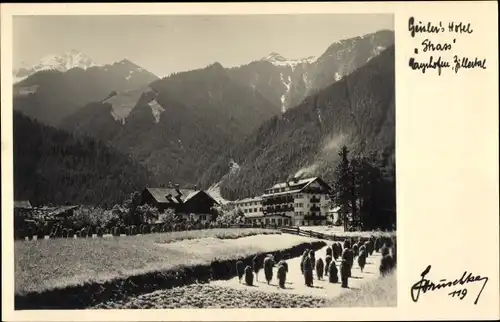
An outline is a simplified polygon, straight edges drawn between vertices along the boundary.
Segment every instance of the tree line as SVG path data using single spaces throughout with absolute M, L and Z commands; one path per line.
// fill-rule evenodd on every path
M 335 169 L 335 179 L 334 179 L 331 199 L 334 207 L 338 208 L 339 220 L 347 231 L 351 227 L 359 228 L 363 230 L 382 229 L 395 229 L 396 219 L 396 199 L 395 166 L 387 155 L 378 155 L 374 153 L 367 155 L 352 155 L 345 144 L 339 152 L 340 161 Z

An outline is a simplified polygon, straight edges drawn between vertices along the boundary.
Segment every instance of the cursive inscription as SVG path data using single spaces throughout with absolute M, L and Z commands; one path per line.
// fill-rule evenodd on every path
M 476 32 L 472 27 L 471 23 L 458 21 L 444 22 L 440 21 L 436 22 L 427 21 L 423 22 L 411 16 L 408 21 L 408 30 L 411 37 L 416 38 L 421 35 L 423 39 L 419 43 L 413 50 L 413 55 L 425 54 L 424 57 L 412 56 L 409 60 L 409 66 L 412 70 L 421 72 L 425 75 L 427 70 L 433 70 L 437 72 L 440 77 L 445 70 L 449 70 L 456 75 L 460 71 L 471 70 L 482 70 L 487 69 L 487 59 L 480 57 L 464 57 L 458 53 L 457 42 L 457 37 L 467 37 Z M 448 40 L 437 34 L 453 34 Z M 433 40 L 432 37 L 439 37 L 439 40 Z
M 445 279 L 440 279 L 438 283 L 425 278 L 430 271 L 432 265 L 428 265 L 421 274 L 421 279 L 417 282 L 411 287 L 411 296 L 413 301 L 416 302 L 419 300 L 421 293 L 430 292 L 459 285 L 462 286 L 469 283 L 480 282 L 484 282 L 473 304 L 477 304 L 482 292 L 488 281 L 488 277 L 483 277 L 479 275 L 473 275 L 472 273 L 465 271 L 460 278 L 452 281 L 449 281 Z M 463 299 L 467 294 L 467 289 L 463 288 L 462 290 L 454 291 L 447 294 L 454 297 L 458 296 L 459 299 Z

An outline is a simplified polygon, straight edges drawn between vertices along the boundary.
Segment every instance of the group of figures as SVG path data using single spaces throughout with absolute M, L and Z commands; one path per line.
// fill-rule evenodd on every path
M 326 248 L 326 255 L 324 260 L 320 257 L 316 259 L 316 252 L 312 249 L 308 249 L 304 250 L 300 263 L 300 269 L 303 276 L 305 285 L 309 287 L 313 287 L 314 271 L 318 280 L 322 280 L 327 276 L 330 283 L 338 283 L 340 274 L 341 288 L 348 288 L 348 282 L 350 277 L 352 277 L 352 270 L 355 259 L 362 273 L 368 257 L 373 256 L 374 252 L 380 253 L 382 257 L 379 268 L 380 275 L 384 276 L 391 272 L 396 266 L 396 237 L 372 236 L 366 240 L 362 238 L 347 238 L 343 243 L 339 242 L 335 242 Z M 280 253 L 279 252 L 274 255 L 257 255 L 253 258 L 252 267 L 248 265 L 246 267 L 241 260 L 236 263 L 236 269 L 240 284 L 244 276 L 246 285 L 253 285 L 254 273 L 257 280 L 259 271 L 263 268 L 266 281 L 269 285 L 273 277 L 273 268 L 277 266 L 277 272 L 278 286 L 285 289 L 286 276 L 288 272 L 288 264 L 284 259 L 280 259 Z M 336 263 L 339 262 L 339 268 Z

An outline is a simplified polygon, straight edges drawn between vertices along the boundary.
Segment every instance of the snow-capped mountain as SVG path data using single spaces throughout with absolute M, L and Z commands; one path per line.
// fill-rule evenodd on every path
M 76 67 L 84 69 L 84 70 L 90 67 L 97 66 L 91 58 L 85 54 L 73 49 L 74 50 L 58 55 L 51 54 L 45 56 L 36 64 L 30 67 L 24 66 L 13 71 L 14 83 L 18 82 L 39 71 L 46 70 L 56 70 L 61 72 L 65 72 Z
M 91 102 L 96 102 L 110 97 L 110 93 L 134 90 L 145 86 L 159 78 L 155 75 L 126 59 L 110 64 L 98 66 L 87 56 L 74 51 L 60 56 L 47 56 L 39 63 L 28 70 L 24 70 L 24 74 L 18 76 L 23 80 L 14 83 L 14 108 L 44 123 L 56 125 L 63 119 Z
M 267 56 L 262 58 L 261 61 L 267 61 L 274 65 L 275 66 L 288 66 L 292 68 L 292 69 L 301 64 L 311 64 L 315 62 L 318 58 L 319 57 L 314 56 L 306 57 L 308 58 L 296 59 L 288 59 L 277 53 L 273 52 L 274 53 L 271 53 Z
M 325 52 L 318 57 L 314 56 L 300 59 L 288 59 L 275 52 L 251 63 L 230 69 L 229 73 L 231 77 L 261 93 L 267 99 L 276 105 L 281 107 L 282 112 L 286 112 L 290 108 L 299 105 L 309 94 L 322 89 L 340 80 L 365 64 L 373 58 L 377 56 L 385 49 L 394 43 L 394 32 L 389 30 L 382 30 L 377 32 L 357 37 L 337 41 L 327 48 Z

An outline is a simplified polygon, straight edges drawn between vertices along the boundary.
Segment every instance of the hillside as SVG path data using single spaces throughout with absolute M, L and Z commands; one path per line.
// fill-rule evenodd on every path
M 389 30 L 382 30 L 377 32 L 357 37 L 341 40 L 332 44 L 318 57 L 310 57 L 302 59 L 288 59 L 277 53 L 272 53 L 261 59 L 242 66 L 229 69 L 228 74 L 235 80 L 259 92 L 272 103 L 280 106 L 283 112 L 299 104 L 309 95 L 330 85 L 348 75 L 378 55 L 383 50 L 394 44 L 394 32 Z
M 146 184 L 156 184 L 150 173 L 143 167 L 133 161 L 127 156 L 119 153 L 96 140 L 85 137 L 80 137 L 35 121 L 14 110 L 13 128 L 14 154 L 14 199 L 19 200 L 29 200 L 35 205 L 51 203 L 60 205 L 68 202 L 72 204 L 97 204 L 109 206 L 122 202 L 131 192 L 142 189 Z
M 384 156 L 389 163 L 393 162 L 395 145 L 395 116 L 394 59 L 394 46 L 391 46 L 360 68 L 314 95 L 310 96 L 295 108 L 287 110 L 284 114 L 275 117 L 264 123 L 261 127 L 224 155 L 205 172 L 199 182 L 200 186 L 207 187 L 221 180 L 219 187 L 224 198 L 233 199 L 256 195 L 276 182 L 295 176 L 312 175 L 320 175 L 328 181 L 333 180 L 333 171 L 337 161 L 337 153 L 342 144 L 348 145 L 351 151 L 365 153 L 374 152 Z M 234 167 L 235 162 L 239 167 Z
M 61 120 L 77 111 L 78 109 L 91 102 L 100 101 L 109 96 L 111 92 L 131 90 L 148 84 L 159 78 L 126 59 L 112 64 L 103 66 L 75 67 L 65 70 L 58 65 L 51 69 L 42 69 L 31 74 L 26 78 L 14 85 L 14 92 L 13 105 L 15 109 L 46 124 L 57 126 Z
M 141 88 L 119 93 L 108 99 L 88 105 L 63 120 L 60 126 L 75 133 L 94 136 L 106 142 L 122 152 L 129 154 L 146 166 L 163 182 L 175 182 L 181 184 L 194 184 L 206 168 L 215 161 L 217 157 L 260 126 L 263 122 L 280 113 L 280 109 L 268 101 L 259 93 L 232 80 L 220 64 L 216 63 L 205 68 L 171 75 Z

